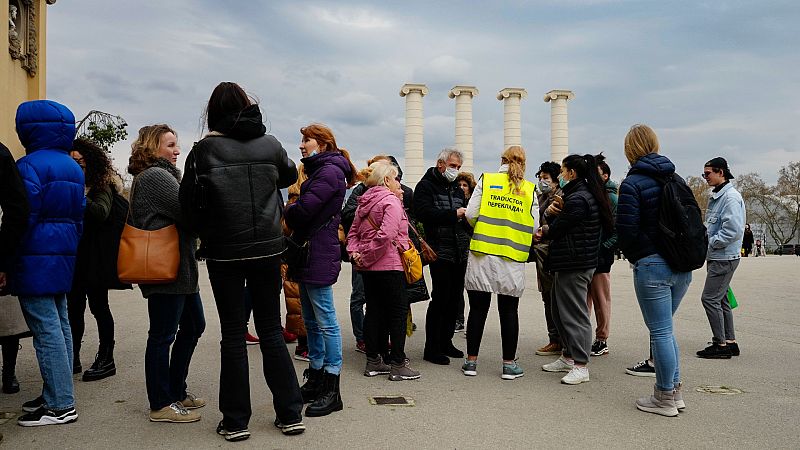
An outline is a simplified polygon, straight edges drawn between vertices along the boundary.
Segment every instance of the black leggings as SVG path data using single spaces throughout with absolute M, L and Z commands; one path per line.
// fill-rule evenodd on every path
M 366 304 L 366 310 L 363 330 L 367 356 L 373 358 L 386 353 L 388 339 L 392 340 L 389 354 L 389 363 L 400 365 L 404 362 L 406 356 L 404 351 L 406 335 L 408 307 L 405 285 L 404 271 L 362 271 Z
M 519 333 L 518 307 L 519 298 L 498 294 L 498 306 L 500 321 L 503 360 L 510 361 L 515 359 Z M 467 290 L 470 307 L 467 325 L 467 355 L 472 356 L 478 355 L 485 324 L 491 301 L 491 293 L 487 292 Z
M 84 316 L 88 297 L 89 308 L 97 323 L 100 349 L 113 348 L 114 342 L 114 320 L 109 307 L 108 290 L 101 288 L 75 288 L 67 295 L 68 303 L 68 315 L 71 329 L 73 344 L 73 359 L 79 358 L 82 340 L 85 329 Z

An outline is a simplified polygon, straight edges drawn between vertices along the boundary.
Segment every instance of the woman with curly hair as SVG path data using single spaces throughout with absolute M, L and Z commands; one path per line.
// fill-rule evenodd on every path
M 89 308 L 97 323 L 99 342 L 99 348 L 93 365 L 83 373 L 82 381 L 94 381 L 115 375 L 116 371 L 113 354 L 114 346 L 114 320 L 109 307 L 108 289 L 114 286 L 114 281 L 98 275 L 105 272 L 105 263 L 104 254 L 108 249 L 107 231 L 114 195 L 122 192 L 122 180 L 114 168 L 106 151 L 93 142 L 85 138 L 79 138 L 74 141 L 70 155 L 83 170 L 85 178 L 85 190 L 84 230 L 79 244 L 71 290 L 67 296 L 68 304 L 68 312 L 73 342 L 73 374 L 81 373 L 80 350 L 85 327 L 84 316 L 88 297 Z
M 205 327 L 205 321 L 198 283 L 198 268 L 195 256 L 195 235 L 189 231 L 187 218 L 182 214 L 179 196 L 181 174 L 175 165 L 180 151 L 175 131 L 167 125 L 160 124 L 142 127 L 133 146 L 127 172 L 134 176 L 131 188 L 129 225 L 145 230 L 155 230 L 174 224 L 178 228 L 180 257 L 177 279 L 173 283 L 140 285 L 140 289 L 148 304 L 149 327 L 145 358 L 145 377 L 150 408 L 149 419 L 155 422 L 194 422 L 200 420 L 200 414 L 190 410 L 205 406 L 206 401 L 187 392 L 186 380 L 193 352 Z

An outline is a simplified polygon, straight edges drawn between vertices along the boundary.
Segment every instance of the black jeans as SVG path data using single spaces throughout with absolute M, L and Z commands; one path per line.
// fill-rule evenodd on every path
M 251 295 L 253 318 L 260 343 L 264 376 L 273 397 L 273 406 L 279 421 L 285 424 L 295 423 L 301 420 L 302 399 L 296 373 L 281 332 L 280 294 L 282 283 L 280 271 L 280 256 L 247 260 L 231 261 L 207 261 L 207 268 L 219 315 L 221 330 L 221 358 L 219 404 L 225 428 L 229 430 L 239 430 L 247 427 L 252 414 L 250 398 L 249 367 L 245 338 L 248 318 L 245 307 L 245 283 Z
M 387 339 L 391 339 L 392 345 L 388 363 L 401 365 L 406 358 L 404 350 L 406 336 L 408 305 L 405 287 L 405 274 L 401 271 L 362 271 L 361 274 L 363 279 L 366 302 L 366 309 L 363 330 L 367 356 L 373 358 L 386 353 L 387 349 Z
M 89 308 L 97 323 L 100 350 L 114 346 L 114 320 L 109 307 L 108 290 L 103 288 L 74 287 L 72 291 L 67 294 L 68 308 L 68 315 L 72 334 L 73 348 L 73 359 L 80 356 L 81 343 L 85 329 L 84 316 L 88 297 Z
M 425 355 L 434 356 L 441 355 L 452 346 L 452 342 L 459 299 L 463 293 L 466 268 L 466 261 L 462 263 L 456 263 L 440 260 L 430 264 L 430 270 L 432 282 L 431 300 L 428 306 L 426 318 L 426 330 Z
M 148 299 L 148 311 L 150 324 L 145 355 L 145 373 L 147 392 L 151 410 L 157 410 L 186 398 L 186 381 L 192 356 L 197 343 L 205 328 L 205 321 L 201 299 L 199 293 L 193 294 L 153 294 Z
M 498 295 L 498 306 L 500 321 L 503 360 L 510 361 L 515 359 L 518 342 L 519 330 L 518 310 L 519 298 L 503 295 Z M 472 356 L 478 356 L 479 350 L 491 300 L 491 293 L 487 292 L 468 290 L 468 295 L 470 307 L 467 326 L 467 355 Z

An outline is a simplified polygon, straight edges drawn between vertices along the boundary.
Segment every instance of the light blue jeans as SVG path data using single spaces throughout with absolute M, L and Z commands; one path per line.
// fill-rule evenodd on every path
M 680 382 L 679 349 L 674 335 L 672 317 L 677 310 L 691 282 L 692 276 L 691 272 L 674 272 L 660 255 L 654 254 L 638 260 L 634 265 L 633 275 L 635 291 L 642 314 L 650 333 L 650 344 L 655 365 L 657 390 L 672 391 L 675 385 Z
M 21 308 L 27 324 L 33 335 L 33 345 L 36 353 L 43 382 L 42 396 L 48 408 L 54 410 L 62 410 L 75 406 L 72 376 L 73 362 L 72 358 L 73 344 L 67 309 L 67 302 L 66 293 L 52 296 L 28 297 L 23 296 L 19 297 Z
M 316 370 L 323 368 L 327 372 L 339 376 L 342 364 L 342 349 L 340 329 L 335 312 L 332 286 L 322 286 L 303 283 L 299 283 L 303 319 L 306 327 L 309 351 L 310 367 Z

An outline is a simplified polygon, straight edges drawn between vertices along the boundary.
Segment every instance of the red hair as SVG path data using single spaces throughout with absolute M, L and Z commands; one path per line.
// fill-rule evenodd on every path
M 320 150 L 326 152 L 337 152 L 343 155 L 347 160 L 350 166 L 351 172 L 348 178 L 348 187 L 355 185 L 360 179 L 359 172 L 353 163 L 347 150 L 338 148 L 333 134 L 330 128 L 325 125 L 317 123 L 314 123 L 300 129 L 301 135 L 308 139 L 314 139 L 320 147 Z

